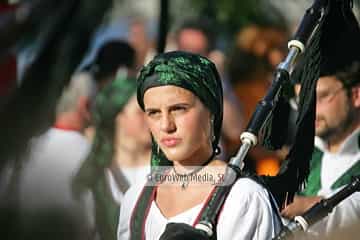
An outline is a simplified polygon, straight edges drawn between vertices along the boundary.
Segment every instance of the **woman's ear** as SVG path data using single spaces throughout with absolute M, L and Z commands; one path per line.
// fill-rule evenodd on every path
M 360 83 L 356 85 L 357 86 L 352 87 L 351 92 L 351 97 L 353 104 L 356 108 L 360 108 Z
M 116 120 L 115 120 L 117 125 L 120 126 L 122 126 L 123 125 L 125 120 L 124 119 L 125 117 L 123 112 L 121 111 L 117 113 Z
M 211 115 L 210 118 L 210 138 L 212 143 L 215 139 L 215 134 L 214 127 L 215 129 L 214 122 L 214 115 Z

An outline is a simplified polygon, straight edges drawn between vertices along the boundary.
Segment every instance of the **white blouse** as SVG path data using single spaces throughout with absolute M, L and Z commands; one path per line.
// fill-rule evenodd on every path
M 150 172 L 150 167 L 148 164 L 147 166 L 143 166 L 131 168 L 121 168 L 121 172 L 124 176 L 128 182 L 129 186 L 135 185 L 139 183 L 143 184 L 144 180 L 146 180 L 148 175 Z M 113 197 L 116 202 L 120 205 L 124 196 L 124 194 L 119 188 L 113 175 L 109 169 L 106 169 L 106 175 L 110 188 Z
M 268 192 L 261 186 L 251 179 L 245 178 L 241 178 L 235 183 L 226 200 L 222 211 L 219 217 L 216 231 L 218 240 L 229 240 L 233 239 L 240 240 L 250 240 L 271 239 L 280 230 L 281 224 L 278 217 L 271 205 Z M 193 224 L 202 207 L 202 203 L 173 217 L 169 218 L 165 218 L 153 200 L 150 210 L 146 219 L 145 230 L 145 234 L 146 240 L 158 240 L 165 229 L 167 223 L 173 222 L 182 223 Z M 132 211 L 141 192 L 144 184 L 131 187 L 124 197 L 120 212 L 120 217 L 118 229 L 118 240 L 125 240 L 130 238 L 129 225 Z

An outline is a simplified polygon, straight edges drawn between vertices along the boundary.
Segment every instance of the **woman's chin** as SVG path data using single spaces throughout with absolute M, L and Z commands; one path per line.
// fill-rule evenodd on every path
M 183 157 L 186 156 L 188 152 L 187 151 L 185 152 L 180 149 L 174 148 L 169 149 L 163 150 L 164 153 L 167 158 L 168 159 L 173 162 L 183 162 L 181 161 L 186 158 Z

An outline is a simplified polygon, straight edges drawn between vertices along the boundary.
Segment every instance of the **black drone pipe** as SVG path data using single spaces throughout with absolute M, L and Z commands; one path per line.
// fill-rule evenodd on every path
M 302 215 L 300 216 L 296 216 L 289 224 L 285 226 L 277 236 L 272 239 L 277 240 L 293 239 L 295 233 L 301 232 L 305 232 L 308 228 L 328 215 L 332 210 L 336 206 L 342 201 L 348 197 L 355 192 L 360 190 L 360 175 L 353 178 L 352 182 L 347 185 L 341 190 L 329 198 L 321 200 L 320 202 L 316 204 Z
M 243 161 L 249 149 L 257 144 L 259 131 L 265 126 L 267 120 L 271 115 L 277 103 L 279 94 L 285 82 L 289 80 L 289 77 L 297 59 L 301 53 L 303 53 L 307 44 L 323 18 L 327 5 L 328 1 L 320 0 L 315 0 L 313 5 L 307 10 L 302 20 L 299 28 L 295 35 L 293 40 L 289 41 L 289 53 L 283 62 L 279 64 L 275 72 L 272 84 L 265 97 L 259 102 L 247 128 L 247 129 L 241 136 L 242 144 L 236 156 L 231 159 L 226 172 L 223 185 L 218 185 L 215 190 L 198 223 L 195 227 L 200 230 L 210 237 L 213 235 L 217 217 L 222 206 L 225 200 L 237 178 L 241 175 L 241 170 L 243 166 Z
M 160 0 L 160 8 L 159 25 L 158 40 L 157 49 L 157 53 L 163 53 L 165 49 L 166 43 L 166 38 L 168 30 L 169 14 L 169 4 L 168 0 Z

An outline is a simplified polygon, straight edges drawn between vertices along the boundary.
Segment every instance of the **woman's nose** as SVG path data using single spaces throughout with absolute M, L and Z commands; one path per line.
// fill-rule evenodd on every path
M 168 114 L 163 114 L 161 120 L 161 130 L 167 132 L 174 132 L 176 130 L 176 126 L 174 121 L 172 117 Z

